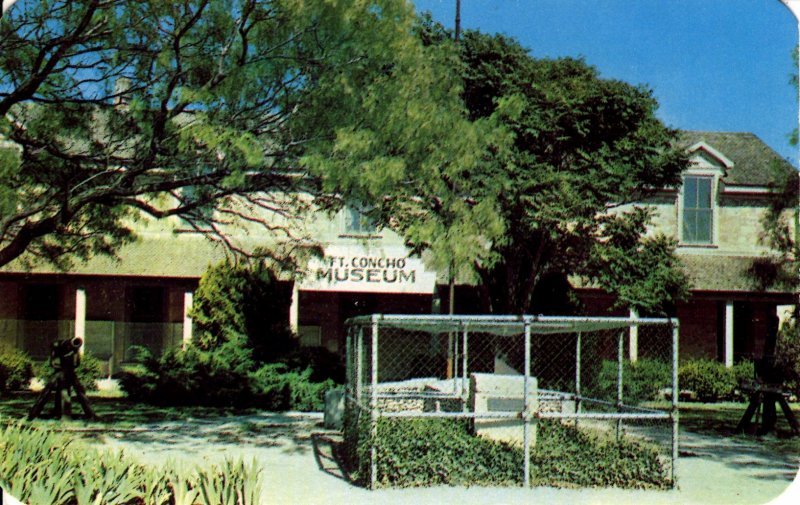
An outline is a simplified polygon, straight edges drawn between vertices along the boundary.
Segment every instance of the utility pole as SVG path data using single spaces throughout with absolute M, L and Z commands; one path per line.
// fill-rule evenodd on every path
M 461 4 L 460 0 L 456 0 L 455 26 L 455 40 L 457 44 L 460 38 L 461 19 L 460 14 L 460 4 Z

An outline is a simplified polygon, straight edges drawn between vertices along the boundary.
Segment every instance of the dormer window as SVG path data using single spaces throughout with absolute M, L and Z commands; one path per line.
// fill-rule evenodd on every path
M 376 227 L 369 219 L 356 208 L 348 207 L 345 210 L 345 231 L 347 234 L 358 235 L 369 235 L 376 232 Z
M 713 244 L 714 231 L 713 195 L 714 181 L 713 177 L 705 176 L 684 176 L 683 191 L 682 242 L 686 244 Z

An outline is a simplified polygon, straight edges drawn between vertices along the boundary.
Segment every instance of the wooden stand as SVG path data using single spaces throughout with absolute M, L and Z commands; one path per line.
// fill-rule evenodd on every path
M 777 419 L 777 413 L 776 404 L 780 405 L 783 412 L 790 425 L 793 435 L 796 436 L 800 435 L 800 427 L 796 419 L 787 402 L 785 392 L 778 387 L 767 385 L 762 385 L 758 384 L 751 387 L 750 400 L 749 404 L 742 418 L 738 424 L 736 430 L 739 433 L 744 432 L 751 426 L 757 423 L 752 422 L 753 417 L 763 405 L 763 410 L 761 424 L 757 431 L 757 435 L 764 435 L 774 431 Z

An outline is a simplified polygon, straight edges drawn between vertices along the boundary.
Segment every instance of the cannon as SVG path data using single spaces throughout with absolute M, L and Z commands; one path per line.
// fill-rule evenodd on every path
M 45 388 L 40 394 L 28 414 L 28 419 L 31 420 L 41 416 L 42 411 L 52 393 L 54 402 L 53 418 L 61 418 L 63 414 L 71 416 L 71 402 L 73 391 L 84 412 L 86 418 L 93 419 L 97 417 L 90 404 L 84 389 L 76 375 L 76 369 L 80 362 L 80 349 L 84 342 L 79 336 L 74 338 L 55 341 L 51 347 L 50 362 L 56 372 Z

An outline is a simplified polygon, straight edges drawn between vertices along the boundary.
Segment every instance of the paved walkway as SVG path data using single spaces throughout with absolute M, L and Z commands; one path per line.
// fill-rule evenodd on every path
M 681 457 L 677 469 L 680 489 L 669 491 L 648 491 L 609 489 L 560 489 L 541 487 L 528 490 L 517 488 L 466 488 L 442 487 L 369 491 L 353 486 L 343 475 L 332 455 L 332 443 L 336 438 L 336 434 L 321 427 L 321 415 L 264 413 L 256 416 L 204 419 L 146 425 L 143 431 L 95 434 L 91 438 L 99 445 L 123 448 L 127 453 L 146 464 L 164 464 L 167 460 L 184 461 L 196 464 L 228 457 L 256 458 L 264 469 L 264 504 L 415 504 L 523 504 L 538 503 L 579 504 L 757 504 L 769 502 L 785 492 L 800 467 L 800 455 L 776 460 L 758 445 L 730 439 L 709 437 L 684 432 L 681 436 Z M 799 503 L 798 495 L 779 498 L 782 503 Z

